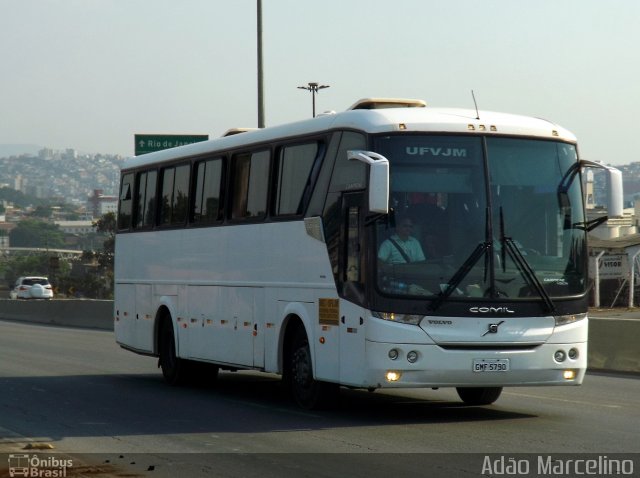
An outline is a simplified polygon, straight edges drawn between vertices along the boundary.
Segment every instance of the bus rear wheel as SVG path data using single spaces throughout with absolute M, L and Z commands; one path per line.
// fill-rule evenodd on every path
M 165 319 L 162 323 L 160 331 L 159 354 L 159 366 L 161 367 L 164 379 L 169 385 L 198 384 L 202 384 L 211 385 L 215 383 L 218 375 L 219 367 L 205 363 L 188 360 L 177 357 L 176 352 L 175 337 L 172 323 L 170 319 Z
M 502 387 L 481 387 L 473 388 L 459 387 L 456 389 L 459 396 L 466 405 L 488 405 L 494 403 L 499 397 L 502 391 Z
M 162 370 L 164 380 L 171 385 L 178 385 L 184 383 L 187 373 L 187 366 L 186 361 L 176 356 L 176 348 L 175 337 L 171 320 L 166 317 L 161 324 L 159 340 L 159 365 Z
M 288 372 L 287 377 L 290 387 L 291 394 L 295 402 L 302 408 L 309 409 L 326 408 L 335 402 L 339 389 L 337 384 L 319 381 L 313 377 L 313 368 L 311 352 L 307 336 L 303 328 L 299 328 L 295 333 L 292 345 Z

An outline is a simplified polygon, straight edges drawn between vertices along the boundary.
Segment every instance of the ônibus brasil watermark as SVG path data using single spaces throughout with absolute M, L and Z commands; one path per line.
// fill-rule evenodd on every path
M 606 455 L 600 455 L 591 457 L 569 458 L 554 457 L 550 455 L 542 455 L 532 458 L 519 458 L 500 456 L 501 457 L 484 456 L 481 474 L 491 476 L 524 476 L 528 475 L 539 476 L 596 476 L 600 477 L 609 476 L 628 476 L 634 474 L 634 461 L 630 459 L 611 458 Z
M 60 458 L 55 456 L 41 457 L 36 454 L 9 454 L 8 460 L 9 464 L 9 473 L 10 477 L 24 477 L 33 478 L 37 477 L 48 478 L 59 478 L 67 476 L 67 470 L 73 467 L 73 460 Z

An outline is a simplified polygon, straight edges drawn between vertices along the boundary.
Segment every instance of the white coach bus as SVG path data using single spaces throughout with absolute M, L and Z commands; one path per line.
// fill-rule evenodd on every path
M 600 166 L 580 159 L 573 134 L 546 120 L 497 113 L 427 108 L 421 100 L 361 100 L 348 111 L 130 158 L 122 170 L 115 258 L 115 333 L 118 344 L 132 351 L 157 357 L 165 379 L 173 385 L 197 374 L 215 376 L 219 369 L 250 369 L 281 374 L 298 405 L 310 408 L 329 403 L 340 386 L 369 389 L 392 387 L 455 387 L 465 404 L 494 403 L 505 386 L 580 385 L 586 371 L 588 318 L 587 232 L 600 222 L 586 222 L 581 177 L 581 168 Z M 620 172 L 607 167 L 610 215 L 620 215 L 622 205 Z

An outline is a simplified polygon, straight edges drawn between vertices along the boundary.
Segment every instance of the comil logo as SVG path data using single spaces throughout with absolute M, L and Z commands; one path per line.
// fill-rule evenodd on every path
M 514 314 L 515 311 L 506 306 L 496 307 L 481 307 L 472 307 L 468 310 L 472 313 L 479 314 Z
M 68 469 L 73 467 L 73 460 L 69 459 L 62 459 L 54 456 L 44 457 L 39 457 L 38 455 L 20 454 L 10 454 L 8 458 L 9 472 L 10 477 L 32 477 L 53 478 L 66 477 Z

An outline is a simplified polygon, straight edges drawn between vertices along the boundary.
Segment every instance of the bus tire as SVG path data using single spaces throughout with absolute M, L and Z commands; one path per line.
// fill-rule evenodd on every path
M 185 382 L 187 371 L 187 366 L 186 361 L 176 356 L 176 346 L 172 323 L 169 318 L 165 318 L 162 322 L 159 337 L 159 366 L 161 367 L 164 379 L 169 385 L 179 385 Z
M 315 409 L 326 408 L 335 403 L 339 388 L 338 384 L 319 381 L 313 378 L 313 368 L 311 352 L 307 336 L 303 327 L 299 327 L 296 331 L 293 339 L 287 376 L 291 395 L 295 402 L 301 407 L 307 409 Z
M 502 387 L 458 387 L 456 389 L 459 396 L 466 405 L 488 405 L 494 403 L 499 397 L 502 391 Z

